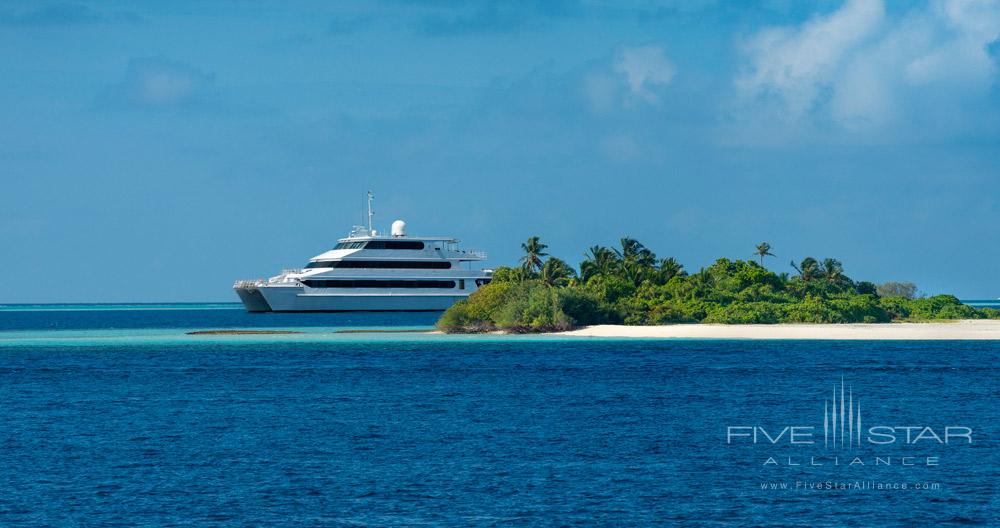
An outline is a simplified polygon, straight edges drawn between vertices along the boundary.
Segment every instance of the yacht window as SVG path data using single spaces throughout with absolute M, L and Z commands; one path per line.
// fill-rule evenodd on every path
M 459 282 L 459 289 L 465 289 L 465 281 L 464 279 L 460 279 Z
M 361 241 L 362 242 L 341 242 L 337 244 L 333 249 L 358 249 L 364 247 L 365 242 Z
M 480 287 L 490 283 L 492 279 L 476 279 L 476 283 L 477 287 Z
M 362 260 L 346 260 L 344 261 L 329 261 L 311 262 L 305 267 L 310 268 L 328 268 L 351 269 L 451 269 L 451 261 L 410 261 L 392 260 L 384 261 Z
M 451 289 L 455 287 L 455 281 L 435 280 L 387 280 L 351 279 L 308 279 L 301 282 L 311 288 L 434 288 Z
M 378 240 L 374 241 L 369 241 L 365 246 L 366 249 L 377 249 L 400 250 L 423 250 L 425 246 L 423 242 L 417 241 Z

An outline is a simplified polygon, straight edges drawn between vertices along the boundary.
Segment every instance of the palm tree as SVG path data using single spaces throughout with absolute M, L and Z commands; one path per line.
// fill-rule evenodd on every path
M 614 250 L 622 261 L 635 263 L 644 266 L 653 266 L 655 262 L 655 254 L 638 241 L 628 237 L 620 238 L 621 250 Z
M 621 270 L 627 278 L 637 285 L 641 283 L 644 277 L 652 272 L 656 261 L 655 254 L 638 241 L 628 237 L 620 239 L 621 250 L 614 250 L 621 262 Z
M 551 287 L 560 286 L 565 286 L 570 280 L 576 276 L 575 270 L 564 261 L 554 257 L 549 257 L 540 269 L 540 278 L 542 282 Z
M 829 283 L 841 284 L 845 282 L 846 277 L 843 272 L 843 265 L 839 260 L 831 258 L 827 258 L 823 260 L 822 269 L 823 274 Z
M 613 273 L 619 264 L 616 253 L 607 247 L 596 245 L 590 248 L 586 254 L 584 254 L 585 260 L 580 264 L 581 276 L 581 280 L 584 282 L 591 277 L 598 275 L 609 275 Z
M 776 256 L 770 252 L 772 246 L 767 242 L 762 242 L 756 246 L 755 254 L 760 258 L 760 263 L 763 267 L 763 261 L 764 257 L 769 256 Z
M 682 277 L 686 275 L 682 265 L 672 257 L 661 259 L 657 275 L 660 282 L 663 283 L 669 282 L 673 278 L 677 276 Z
M 822 275 L 822 271 L 817 260 L 811 257 L 805 257 L 797 267 L 793 260 L 790 264 L 799 274 L 799 276 L 802 280 L 807 282 L 820 277 Z
M 537 272 L 542 266 L 542 257 L 549 255 L 544 251 L 548 246 L 541 243 L 538 236 L 531 236 L 526 243 L 522 243 L 522 249 L 525 253 L 521 260 L 521 266 L 524 271 L 529 274 Z

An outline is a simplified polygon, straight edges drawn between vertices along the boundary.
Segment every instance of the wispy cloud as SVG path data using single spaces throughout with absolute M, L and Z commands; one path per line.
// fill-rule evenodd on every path
M 675 68 L 672 62 L 667 59 L 665 51 L 662 47 L 653 45 L 635 47 L 624 47 L 619 50 L 614 61 L 614 71 L 622 75 L 627 84 L 630 94 L 634 97 L 650 103 L 659 103 L 658 90 L 671 82 L 675 73 Z
M 797 27 L 768 28 L 754 35 L 746 44 L 743 51 L 749 57 L 749 64 L 736 81 L 743 96 L 749 98 L 773 98 L 783 105 L 790 118 L 798 118 L 812 110 L 821 97 L 828 95 L 830 86 L 839 79 L 845 62 L 851 60 L 850 54 L 873 36 L 883 22 L 884 10 L 879 0 L 849 0 L 842 8 L 826 16 L 816 17 Z
M 126 68 L 124 80 L 110 87 L 100 98 L 100 105 L 110 107 L 129 107 L 162 108 L 189 106 L 205 102 L 203 96 L 214 78 L 213 74 L 205 72 L 186 63 L 170 60 L 163 57 L 144 57 L 131 59 Z
M 989 92 L 999 68 L 990 55 L 991 44 L 1000 37 L 1000 3 L 957 0 L 940 0 L 890 19 L 881 0 L 847 0 L 836 12 L 814 17 L 798 26 L 766 28 L 748 37 L 741 49 L 747 63 L 735 81 L 739 103 L 735 114 L 748 120 L 767 121 L 800 127 L 818 123 L 833 130 L 863 132 L 915 123 L 923 116 L 932 116 L 937 126 L 933 133 L 952 133 L 973 123 L 982 123 L 981 107 L 989 107 Z
M 674 65 L 668 58 L 664 47 L 656 45 L 644 45 L 640 46 L 620 46 L 611 58 L 595 61 L 588 68 L 581 81 L 582 89 L 592 110 L 600 115 L 644 105 L 659 106 L 665 87 L 672 82 L 676 69 Z
M 669 96 L 676 69 L 664 48 L 658 45 L 647 44 L 634 46 L 619 46 L 598 57 L 566 70 L 560 70 L 551 62 L 539 66 L 524 76 L 508 81 L 498 81 L 483 93 L 475 105 L 465 111 L 454 129 L 468 150 L 490 156 L 498 141 L 526 156 L 537 156 L 541 159 L 581 159 L 591 156 L 616 164 L 648 163 L 663 156 L 659 147 L 669 134 L 664 132 L 664 126 L 671 121 L 678 103 Z

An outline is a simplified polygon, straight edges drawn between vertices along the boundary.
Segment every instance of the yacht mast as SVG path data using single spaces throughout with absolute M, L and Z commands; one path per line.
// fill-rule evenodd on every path
M 373 195 L 372 191 L 369 190 L 367 193 L 368 209 L 368 230 L 370 236 L 374 236 L 373 225 L 373 219 L 374 213 L 372 209 Z

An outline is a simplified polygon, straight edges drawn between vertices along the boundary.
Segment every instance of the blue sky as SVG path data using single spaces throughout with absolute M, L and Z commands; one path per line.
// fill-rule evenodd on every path
M 766 265 L 787 272 L 790 259 L 838 257 L 854 279 L 915 281 L 927 293 L 949 292 L 968 297 L 1000 297 L 1000 2 L 759 1 L 426 1 L 348 2 L 4 2 L 0 11 L 0 302 L 80 302 L 233 300 L 232 280 L 270 275 L 326 250 L 360 218 L 362 194 L 374 189 L 378 224 L 403 217 L 414 234 L 453 235 L 491 254 L 492 266 L 514 263 L 522 240 L 537 233 L 556 255 L 576 263 L 591 243 L 611 245 L 626 234 L 696 270 L 718 257 L 747 258 L 758 241 L 770 241 L 777 256 Z

